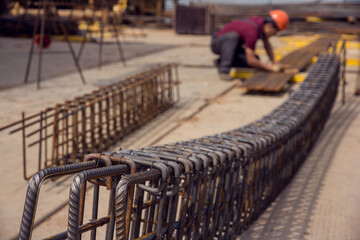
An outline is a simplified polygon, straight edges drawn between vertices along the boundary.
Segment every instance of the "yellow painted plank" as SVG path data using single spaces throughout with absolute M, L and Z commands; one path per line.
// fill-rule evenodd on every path
M 321 18 L 313 16 L 310 16 L 305 18 L 306 22 L 322 22 L 323 20 Z
M 312 64 L 316 62 L 318 58 L 317 56 L 314 56 L 311 60 L 310 64 Z
M 360 49 L 360 42 L 356 41 L 346 41 L 345 47 L 348 49 Z M 339 41 L 337 44 L 337 49 L 341 48 L 342 44 L 342 41 Z
M 345 45 L 348 50 L 350 48 L 355 49 L 360 49 L 360 42 L 356 41 L 347 41 Z
M 89 30 L 93 32 L 96 31 L 100 31 L 100 25 L 99 21 L 93 21 L 95 22 L 91 25 Z M 87 30 L 88 26 L 88 25 L 85 21 L 81 21 L 78 27 L 79 30 L 83 30 L 83 31 Z
M 303 82 L 306 77 L 307 77 L 307 73 L 298 73 L 294 75 L 290 80 L 292 82 L 299 83 Z
M 356 40 L 357 38 L 357 36 L 355 35 L 343 34 L 342 36 L 341 34 L 341 39 L 350 40 Z
M 68 35 L 68 39 L 72 42 L 82 42 L 83 40 L 83 36 L 70 35 L 69 37 Z M 55 35 L 50 37 L 52 38 L 52 39 L 61 41 L 65 40 L 65 36 L 63 35 Z M 86 38 L 86 42 L 94 42 L 94 40 L 90 38 Z
M 254 72 L 244 71 L 240 71 L 235 69 L 230 72 L 230 76 L 234 78 L 245 79 L 247 79 L 253 76 L 254 74 Z M 307 74 L 308 73 L 298 73 L 294 75 L 290 80 L 292 82 L 300 83 L 306 78 Z
M 93 32 L 100 32 L 101 30 L 99 21 L 94 21 L 94 23 L 90 25 L 89 30 Z M 88 24 L 84 21 L 80 21 L 79 26 L 78 24 L 78 29 L 84 31 L 86 31 L 88 27 Z M 123 26 L 119 26 L 121 30 L 122 29 L 126 29 L 126 27 L 122 25 Z
M 253 77 L 254 72 L 247 72 L 235 71 L 231 71 L 230 74 L 230 76 L 234 78 L 247 79 L 251 77 L 252 75 Z
M 360 60 L 358 59 L 347 59 L 346 61 L 346 65 L 349 66 L 360 66 Z

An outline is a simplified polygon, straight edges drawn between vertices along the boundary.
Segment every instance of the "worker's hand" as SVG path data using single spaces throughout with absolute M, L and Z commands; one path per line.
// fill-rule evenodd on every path
M 283 66 L 280 64 L 275 64 L 273 65 L 272 66 L 272 72 L 279 72 L 283 70 Z
M 295 68 L 287 68 L 283 70 L 284 73 L 295 74 L 299 72 L 299 69 Z

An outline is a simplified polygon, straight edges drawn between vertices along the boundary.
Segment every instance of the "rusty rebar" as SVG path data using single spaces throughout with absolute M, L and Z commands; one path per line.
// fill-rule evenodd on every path
M 71 239 L 79 239 L 84 231 L 93 231 L 103 224 L 109 224 L 104 233 L 110 239 L 116 226 L 116 239 L 230 239 L 246 230 L 277 197 L 290 181 L 310 152 L 325 125 L 335 101 L 342 74 L 339 54 L 328 53 L 320 55 L 317 61 L 311 68 L 304 82 L 290 95 L 288 100 L 268 114 L 245 126 L 229 131 L 196 139 L 158 146 L 100 154 L 91 154 L 85 157 L 84 162 L 91 160 L 97 164 L 95 169 L 81 171 L 75 178 L 71 187 L 67 237 Z M 92 223 L 100 223 L 86 229 L 80 220 L 84 209 L 81 204 L 86 180 L 98 186 L 107 186 L 110 193 L 110 203 L 100 205 L 94 197 L 93 208 L 97 212 L 99 208 L 108 208 L 108 216 L 100 218 L 93 212 Z M 124 123 L 125 127 L 131 128 L 142 110 L 135 111 L 142 99 L 134 97 L 133 89 L 124 96 L 127 104 L 136 104 L 123 109 L 130 121 Z M 159 105 L 169 97 L 164 94 L 159 89 Z M 64 233 L 60 233 L 55 239 L 64 239 Z M 104 179 L 111 179 L 111 185 L 105 183 Z M 131 84 L 137 81 L 133 79 Z
M 20 131 L 28 133 L 23 136 L 24 152 L 24 169 L 26 168 L 27 158 L 27 149 L 31 147 L 38 147 L 38 161 L 39 168 L 62 165 L 79 161 L 87 154 L 93 152 L 102 152 L 111 146 L 117 141 L 149 121 L 166 109 L 172 106 L 175 102 L 171 96 L 177 91 L 178 85 L 172 75 L 178 64 L 161 64 L 153 67 L 143 72 L 130 77 L 113 85 L 102 87 L 93 92 L 66 102 L 57 104 L 53 107 L 27 117 L 6 126 L 0 129 L 14 128 L 9 132 L 12 134 Z M 148 86 L 158 86 L 149 91 Z M 41 158 L 44 153 L 45 159 Z M 28 178 L 25 173 L 24 178 Z M 165 95 L 170 97 L 164 98 Z

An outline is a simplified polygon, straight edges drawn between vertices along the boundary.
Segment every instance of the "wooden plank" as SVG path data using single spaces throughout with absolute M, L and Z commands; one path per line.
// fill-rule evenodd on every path
M 297 69 L 300 71 L 304 70 L 310 62 L 312 57 L 319 54 L 322 51 L 326 50 L 335 39 L 336 38 L 331 38 L 323 37 L 318 39 L 314 42 L 302 48 L 292 52 L 280 60 L 279 63 L 287 65 Z
M 260 91 L 277 92 L 282 90 L 287 82 L 292 78 L 293 74 L 291 73 L 274 73 L 270 74 L 265 72 L 258 72 L 251 78 L 255 80 L 249 82 L 247 81 L 241 86 L 247 88 L 247 90 L 252 91 Z
M 310 63 L 312 58 L 317 55 L 322 51 L 327 50 L 335 38 L 331 37 L 323 37 L 318 39 L 314 42 L 308 45 L 289 54 L 279 61 L 279 63 L 286 65 L 290 68 L 299 70 L 300 71 L 304 70 Z M 291 80 L 296 73 L 297 72 L 290 73 L 282 72 L 278 73 L 266 72 L 256 72 L 254 75 L 244 82 L 241 86 L 245 88 L 249 91 L 256 91 L 277 92 L 282 91 L 287 83 L 287 82 Z

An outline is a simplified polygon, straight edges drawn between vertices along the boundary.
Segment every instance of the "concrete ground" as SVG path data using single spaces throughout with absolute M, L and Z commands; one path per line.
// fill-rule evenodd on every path
M 346 87 L 347 104 L 342 105 L 338 99 L 326 127 L 311 154 L 293 180 L 269 208 L 239 239 L 359 239 L 360 209 L 359 205 L 360 193 L 356 186 L 360 179 L 359 169 L 360 117 L 360 99 L 353 96 L 356 74 L 353 67 L 349 67 L 347 74 L 348 83 Z M 102 85 L 122 79 L 126 76 L 141 71 L 151 64 L 159 62 L 176 62 L 193 65 L 211 65 L 215 56 L 208 51 L 210 36 L 177 35 L 168 30 L 147 30 L 148 38 L 128 38 L 123 46 L 128 59 L 126 68 L 118 61 L 103 66 L 101 70 L 91 67 L 96 65 L 95 52 L 89 53 L 93 62 L 86 67 L 86 55 L 84 55 L 84 74 L 88 83 L 83 86 L 77 73 L 69 69 L 73 66 L 67 62 L 67 70 L 57 69 L 63 55 L 57 55 L 55 60 L 48 56 L 47 63 L 52 66 L 41 85 L 41 89 L 37 91 L 35 82 L 25 85 L 20 85 L 0 91 L 0 126 L 20 119 L 22 111 L 31 114 L 60 102 L 88 93 Z M 215 68 L 199 68 L 182 66 L 179 70 L 181 83 L 181 101 L 169 110 L 119 143 L 112 150 L 154 145 L 199 137 L 232 129 L 248 123 L 269 112 L 287 99 L 288 93 L 295 89 L 297 85 L 292 85 L 285 93 L 277 95 L 258 95 L 248 94 L 239 87 L 239 80 L 228 82 L 220 81 Z M 27 185 L 22 176 L 21 135 L 8 135 L 6 130 L 0 134 L 0 151 L 2 158 L 0 162 L 0 239 L 15 239 L 19 229 Z M 64 231 L 66 227 L 68 191 L 72 178 L 64 178 L 54 182 L 50 181 L 45 183 L 39 198 L 39 205 L 36 217 L 33 239 L 43 238 Z M 0 56 L 1 68 L 0 85 L 9 83 L 7 79 L 14 78 L 16 83 L 21 83 L 25 69 L 13 63 L 22 62 L 27 57 L 26 40 L 0 38 L 0 46 L 6 46 L 6 51 Z M 287 46 L 292 42 L 296 45 L 296 41 L 277 38 L 272 41 L 279 56 L 292 49 Z M 348 49 L 349 57 L 357 58 L 356 49 Z M 109 51 L 104 57 L 114 62 L 114 52 Z M 107 205 L 106 195 L 99 200 Z M 308 39 L 312 36 L 298 36 L 298 39 Z M 24 47 L 21 51 L 16 48 L 20 45 Z M 57 43 L 53 46 L 60 46 L 64 43 Z M 163 51 L 154 53 L 154 49 Z M 103 214 L 108 209 L 102 209 Z
M 2 54 L 0 58 L 0 71 L 4 77 L 0 82 L 0 89 L 16 86 L 24 83 L 26 66 L 28 62 L 31 43 L 29 39 L 19 38 L 8 38 L 4 37 L 0 39 L 0 50 Z M 60 76 L 64 76 L 70 73 L 77 72 L 68 44 L 64 41 L 53 41 L 49 48 L 43 50 L 41 70 L 41 82 Z M 79 62 L 82 69 L 83 70 L 99 67 L 99 60 L 103 64 L 107 64 L 121 60 L 119 49 L 113 39 L 109 39 L 104 41 L 102 49 L 102 54 L 99 53 L 100 49 L 98 42 L 89 42 L 85 43 Z M 164 50 L 174 46 L 175 45 L 160 44 L 155 42 L 149 43 L 145 41 L 143 37 L 138 37 L 134 42 L 134 37 L 121 38 L 121 45 L 124 50 L 124 55 L 126 59 L 131 59 L 140 56 Z M 35 46 L 31 62 L 28 83 L 36 82 L 38 74 L 39 54 L 38 47 Z M 77 56 L 81 45 L 81 42 L 72 42 L 71 44 Z M 17 71 L 13 70 L 16 65 Z

